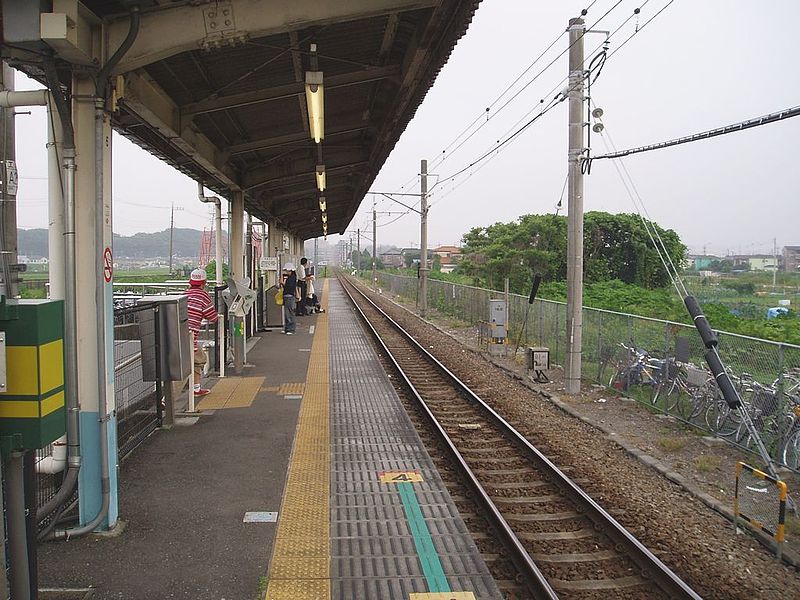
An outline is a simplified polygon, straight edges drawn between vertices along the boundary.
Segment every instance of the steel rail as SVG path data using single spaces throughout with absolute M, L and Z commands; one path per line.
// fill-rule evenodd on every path
M 409 333 L 360 290 L 348 281 L 348 283 L 432 364 L 454 384 L 466 396 L 480 406 L 507 435 L 528 453 L 533 460 L 553 477 L 553 482 L 576 504 L 586 509 L 586 516 L 603 530 L 639 567 L 644 578 L 652 580 L 673 599 L 702 600 L 700 596 L 642 544 L 533 445 L 434 356 L 429 352 Z M 506 527 L 510 528 L 478 482 L 446 434 L 406 376 L 402 369 L 360 308 L 355 306 L 367 323 L 417 399 L 424 408 L 426 415 L 432 421 L 445 440 L 451 452 L 458 456 L 458 460 L 470 477 L 470 485 L 480 488 L 481 501 L 489 503 Z M 541 576 L 539 569 L 535 566 L 535 571 Z M 510 533 L 521 547 L 515 535 Z M 523 546 L 522 551 L 527 555 Z
M 488 521 L 510 553 L 510 557 L 517 568 L 526 585 L 536 600 L 558 600 L 558 597 L 525 548 L 499 511 L 453 443 L 450 438 L 413 385 L 403 369 L 381 337 L 348 290 L 343 284 L 343 289 L 350 299 L 362 319 L 399 373 L 403 382 L 420 407 L 432 426 L 443 442 L 451 458 L 461 470 L 465 481 L 486 513 L 481 515 Z M 376 309 L 396 328 L 401 332 L 408 335 L 404 330 L 369 299 L 361 294 Z

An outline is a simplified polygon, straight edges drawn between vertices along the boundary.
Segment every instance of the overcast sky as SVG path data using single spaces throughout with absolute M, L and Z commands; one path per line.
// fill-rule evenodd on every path
M 562 102 L 494 156 L 453 179 L 447 179 L 486 152 L 555 89 L 563 88 L 567 71 L 566 53 L 540 76 L 539 72 L 567 46 L 567 20 L 591 4 L 585 23 L 592 25 L 611 7 L 618 4 L 595 28 L 613 31 L 641 5 L 641 13 L 610 38 L 611 53 L 665 5 L 671 4 L 609 60 L 592 88 L 593 102 L 604 110 L 605 129 L 619 149 L 676 138 L 800 105 L 800 79 L 797 75 L 794 11 L 797 0 L 621 0 L 573 1 L 483 0 L 465 37 L 460 42 L 376 180 L 373 191 L 417 193 L 420 158 L 429 160 L 430 187 L 429 244 L 455 244 L 472 227 L 513 220 L 526 213 L 553 213 L 564 184 L 567 167 L 567 104 Z M 625 163 L 651 217 L 662 226 L 674 229 L 694 253 L 772 253 L 772 245 L 800 245 L 800 186 L 794 141 L 800 138 L 800 117 L 735 134 L 626 158 Z M 114 230 L 125 235 L 168 228 L 171 201 L 184 210 L 176 213 L 176 224 L 201 229 L 210 225 L 208 210 L 196 200 L 196 184 L 117 135 L 114 140 Z M 17 155 L 20 174 L 19 227 L 46 227 L 46 194 L 45 119 L 40 109 L 17 119 Z M 611 162 L 596 161 L 586 182 L 585 211 L 631 212 L 635 210 Z M 378 200 L 379 219 L 378 244 L 419 245 L 419 216 L 387 200 Z M 368 196 L 350 227 L 371 232 L 372 198 Z M 442 151 L 481 114 L 472 137 L 457 150 L 450 148 L 441 163 Z M 561 34 L 554 47 L 497 103 L 498 96 Z M 603 43 L 602 33 L 586 36 L 587 58 Z M 603 136 L 592 135 L 593 154 L 605 153 Z M 506 100 L 538 74 L 538 78 L 500 111 Z M 18 90 L 30 86 L 18 77 Z

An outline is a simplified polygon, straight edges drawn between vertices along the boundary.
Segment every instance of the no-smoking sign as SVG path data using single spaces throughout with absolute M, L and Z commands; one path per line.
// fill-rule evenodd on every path
M 106 247 L 103 254 L 104 265 L 103 270 L 104 281 L 109 284 L 112 280 L 113 274 L 113 263 L 112 252 L 110 248 Z

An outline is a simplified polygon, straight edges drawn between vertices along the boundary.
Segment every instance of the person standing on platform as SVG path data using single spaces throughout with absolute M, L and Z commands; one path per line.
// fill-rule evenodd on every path
M 295 312 L 297 288 L 297 274 L 293 263 L 287 263 L 283 269 L 283 281 L 281 285 L 283 290 L 284 334 L 289 335 L 294 334 L 296 327 L 295 316 Z
M 193 374 L 194 396 L 203 396 L 208 394 L 210 390 L 200 387 L 202 371 L 206 362 L 206 353 L 200 350 L 198 342 L 199 334 L 203 319 L 210 323 L 216 323 L 218 316 L 217 311 L 211 298 L 205 288 L 207 277 L 206 271 L 200 267 L 190 272 L 190 287 L 185 293 L 187 297 L 188 319 L 188 326 L 193 339 L 194 357 L 193 361 L 194 365 Z
M 308 314 L 306 310 L 306 305 L 307 281 L 308 273 L 306 269 L 307 262 L 308 262 L 306 257 L 301 258 L 299 267 L 297 270 L 297 282 L 300 293 L 299 296 L 300 299 L 297 305 L 296 314 L 299 316 L 305 316 Z

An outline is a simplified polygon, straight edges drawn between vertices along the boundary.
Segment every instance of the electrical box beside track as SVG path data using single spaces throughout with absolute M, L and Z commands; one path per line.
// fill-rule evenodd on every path
M 2 360 L 5 373 L 3 385 L 0 389 L 0 445 L 4 453 L 14 450 L 34 450 L 44 447 L 64 434 L 66 429 L 65 413 L 64 358 L 64 310 L 62 301 L 32 300 L 19 300 L 13 306 L 0 301 L 0 333 L 4 339 L 4 356 Z
M 491 328 L 491 337 L 497 339 L 505 339 L 507 336 L 507 313 L 505 300 L 489 300 L 489 321 Z

